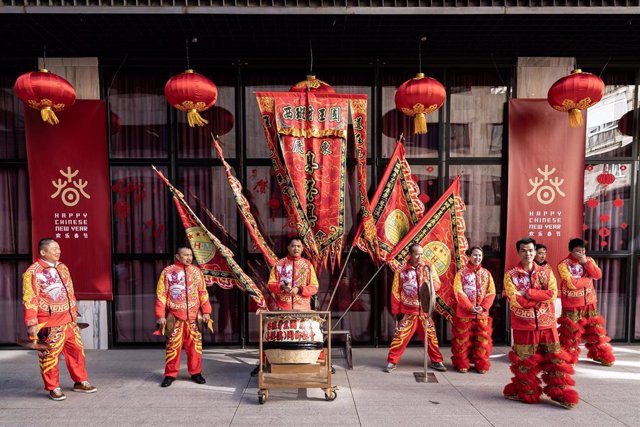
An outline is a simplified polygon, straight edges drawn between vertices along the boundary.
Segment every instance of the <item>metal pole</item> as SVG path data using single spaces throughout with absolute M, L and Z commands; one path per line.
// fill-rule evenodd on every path
M 374 280 L 377 275 L 385 266 L 385 264 L 382 264 L 367 283 L 358 294 L 344 312 L 342 316 L 336 321 L 332 327 L 332 329 L 335 329 L 341 320 L 342 320 L 349 310 L 358 299 L 360 296 Z
M 334 287 L 330 300 L 326 309 L 326 311 L 330 311 L 332 302 L 336 293 L 337 289 L 340 284 L 341 279 L 343 276 L 347 266 L 354 247 L 352 245 L 351 248 L 345 261 L 341 271 Z

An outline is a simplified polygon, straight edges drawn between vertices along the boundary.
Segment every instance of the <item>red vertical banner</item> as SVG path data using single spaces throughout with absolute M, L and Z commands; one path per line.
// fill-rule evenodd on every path
M 553 269 L 568 253 L 567 244 L 572 237 L 582 237 L 585 147 L 586 141 L 585 127 L 570 128 L 565 114 L 560 114 L 550 107 L 546 99 L 513 99 L 509 101 L 508 196 L 506 247 L 506 269 L 513 267 L 518 261 L 514 243 L 522 237 L 530 237 L 548 247 L 547 260 Z
M 95 100 L 77 100 L 73 108 L 64 112 L 58 125 L 52 126 L 42 121 L 37 110 L 25 108 L 25 123 L 32 217 L 32 243 L 34 258 L 38 256 L 37 244 L 42 237 L 52 237 L 58 241 L 62 250 L 61 260 L 70 268 L 76 296 L 79 300 L 112 300 L 112 279 L 110 213 L 110 194 L 105 101 Z

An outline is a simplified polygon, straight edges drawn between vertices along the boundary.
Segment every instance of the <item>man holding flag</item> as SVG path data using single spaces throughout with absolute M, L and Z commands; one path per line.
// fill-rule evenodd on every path
M 424 259 L 423 249 L 418 243 L 410 246 L 410 257 L 404 266 L 394 274 L 391 299 L 391 309 L 393 315 L 403 315 L 397 325 L 388 355 L 385 371 L 390 373 L 395 369 L 407 345 L 417 330 L 420 337 L 423 341 L 428 340 L 427 344 L 429 356 L 431 362 L 430 367 L 441 372 L 447 371 L 442 362 L 443 357 L 439 349 L 433 321 L 423 310 L 420 303 L 419 294 L 421 286 L 431 286 L 436 292 L 440 287 L 440 279 L 433 265 Z

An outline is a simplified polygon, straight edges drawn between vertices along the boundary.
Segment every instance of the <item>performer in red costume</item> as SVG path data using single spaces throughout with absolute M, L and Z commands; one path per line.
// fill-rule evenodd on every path
M 167 324 L 167 317 L 171 316 L 175 321 L 172 329 L 167 331 L 168 335 L 166 346 L 166 362 L 162 387 L 169 387 L 175 379 L 179 371 L 182 348 L 184 346 L 187 356 L 188 371 L 193 381 L 203 385 L 206 381 L 202 375 L 202 335 L 198 326 L 198 317 L 201 311 L 202 321 L 208 324 L 212 310 L 202 271 L 197 267 L 192 265 L 193 253 L 189 247 L 179 247 L 176 253 L 174 264 L 165 268 L 162 272 L 157 284 L 155 311 L 157 322 L 164 329 Z
M 287 249 L 289 254 L 285 257 L 280 259 L 274 266 L 271 271 L 268 283 L 268 288 L 275 296 L 276 302 L 280 310 L 297 311 L 308 311 L 312 309 L 311 304 L 311 298 L 318 293 L 319 283 L 313 265 L 309 260 L 302 258 L 303 246 L 301 239 L 298 237 L 293 237 L 288 240 Z M 257 376 L 259 372 L 260 366 L 258 365 L 252 370 L 251 375 L 253 377 Z M 324 353 L 321 353 L 320 359 L 324 361 Z M 332 373 L 335 373 L 335 369 L 331 366 Z
M 546 269 L 551 269 L 551 267 L 546 260 L 547 251 L 547 247 L 543 244 L 539 243 L 535 244 L 536 252 L 534 259 L 534 262 L 538 265 Z
M 53 238 L 45 238 L 39 241 L 38 248 L 40 259 L 30 266 L 23 275 L 23 294 L 24 320 L 30 340 L 39 341 L 50 346 L 48 350 L 39 353 L 39 364 L 45 387 L 51 399 L 57 401 L 67 399 L 59 385 L 59 357 L 63 354 L 70 375 L 74 382 L 73 392 L 93 393 L 98 390 L 88 382 L 88 376 L 85 365 L 85 356 L 79 329 L 75 322 L 78 316 L 78 312 L 72 280 L 67 266 L 59 262 L 61 253 L 60 245 Z
M 433 265 L 425 261 L 423 255 L 423 248 L 417 244 L 410 246 L 410 254 L 407 263 L 394 276 L 391 297 L 391 310 L 393 315 L 403 315 L 397 324 L 393 339 L 390 346 L 385 371 L 392 372 L 397 366 L 409 342 L 416 331 L 424 343 L 425 337 L 425 321 L 428 325 L 426 330 L 428 352 L 430 360 L 430 367 L 436 370 L 444 372 L 446 368 L 443 363 L 443 357 L 439 349 L 437 337 L 433 320 L 421 310 L 419 298 L 419 289 L 427 283 L 434 287 L 434 292 L 440 288 L 440 279 Z
M 605 366 L 612 366 L 615 359 L 605 327 L 605 321 L 597 307 L 597 297 L 593 282 L 602 278 L 602 272 L 593 258 L 585 256 L 585 242 L 580 238 L 570 239 L 569 246 L 570 254 L 557 266 L 561 281 L 562 314 L 558 320 L 559 325 L 560 340 L 563 347 L 571 356 L 570 364 L 577 363 L 580 350 L 579 346 L 583 338 L 588 352 L 587 356 Z
M 268 283 L 269 290 L 275 295 L 278 306 L 280 310 L 311 310 L 311 306 L 310 301 L 312 296 L 317 294 L 318 290 L 318 280 L 313 266 L 309 260 L 301 257 L 303 250 L 302 242 L 298 237 L 294 237 L 289 240 L 287 248 L 289 255 L 279 260 L 272 269 Z
M 547 252 L 547 248 L 544 244 L 538 243 L 536 245 L 536 254 L 534 260 L 535 263 L 545 269 L 548 270 L 549 274 L 553 274 L 551 266 L 546 260 Z M 561 300 L 559 297 L 554 300 L 554 312 L 556 319 L 559 317 L 562 311 L 562 305 Z
M 536 241 L 530 238 L 524 238 L 515 243 L 521 260 L 519 264 L 506 272 L 504 279 L 504 291 L 509 300 L 511 315 L 511 325 L 513 329 L 513 346 L 509 356 L 514 376 L 503 392 L 505 398 L 530 403 L 538 403 L 543 391 L 553 400 L 568 409 L 575 407 L 579 401 L 578 393 L 571 387 L 576 384 L 572 377 L 574 370 L 569 363 L 570 355 L 560 347 L 553 306 L 553 302 L 557 295 L 557 283 L 551 271 L 538 266 L 534 261 Z M 546 384 L 543 390 L 538 374 L 542 371 L 542 379 Z
M 452 362 L 458 372 L 466 373 L 473 362 L 476 372 L 483 374 L 487 372 L 491 365 L 489 359 L 492 349 L 492 319 L 489 315 L 489 310 L 495 298 L 496 293 L 493 279 L 489 271 L 482 267 L 483 252 L 480 247 L 474 246 L 468 251 L 469 263 L 457 272 L 454 281 L 454 291 L 457 303 L 455 316 L 453 321 Z

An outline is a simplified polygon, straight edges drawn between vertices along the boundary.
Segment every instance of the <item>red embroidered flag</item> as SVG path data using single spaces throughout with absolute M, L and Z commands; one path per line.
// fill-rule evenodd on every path
M 405 152 L 404 145 L 398 141 L 379 185 L 371 201 L 372 209 L 372 220 L 374 224 L 378 242 L 378 250 L 375 252 L 371 250 L 366 238 L 361 235 L 364 227 L 361 223 L 353 243 L 364 251 L 368 252 L 375 263 L 384 262 L 389 254 L 400 241 L 423 216 L 425 207 L 418 197 L 420 192 L 419 187 L 411 178 L 411 169 L 405 158 Z
M 295 226 L 311 259 L 317 266 L 324 265 L 330 260 L 332 268 L 340 258 L 344 240 L 346 173 L 346 141 L 349 117 L 349 106 L 351 105 L 359 162 L 366 161 L 366 95 L 317 94 L 308 92 L 294 93 L 260 92 L 257 96 L 273 164 L 290 220 Z M 361 198 L 364 219 L 369 217 L 367 210 L 368 204 L 365 193 Z M 359 179 L 366 171 L 366 165 L 359 164 Z M 366 189 L 366 177 L 364 183 L 361 187 Z
M 256 95 L 272 163 L 274 174 L 280 187 L 283 200 L 283 204 L 287 212 L 290 226 L 295 228 L 304 245 L 305 250 L 316 267 L 319 253 L 313 232 L 310 227 L 306 217 L 306 214 L 299 205 L 299 201 L 297 197 L 292 197 L 290 188 L 292 187 L 291 180 L 284 165 L 284 161 L 279 148 L 279 138 L 275 124 L 276 120 L 275 99 L 272 92 L 259 92 Z
M 266 304 L 263 295 L 253 281 L 243 271 L 233 258 L 233 253 L 225 246 L 208 230 L 191 209 L 185 201 L 183 196 L 164 176 L 161 172 L 154 168 L 158 176 L 168 187 L 173 195 L 173 199 L 195 258 L 204 275 L 207 286 L 217 285 L 225 289 L 229 289 L 234 286 L 247 293 L 257 305 L 258 310 L 267 310 Z
M 362 234 L 362 239 L 354 239 L 354 242 L 361 240 L 361 248 L 371 254 L 375 254 L 379 253 L 379 243 L 376 233 L 376 224 L 374 220 L 371 204 L 368 197 L 366 161 L 367 157 L 366 151 L 367 145 L 367 99 L 365 95 L 355 96 L 349 100 L 353 127 L 356 154 L 357 174 L 360 204 L 360 222 L 358 232 L 356 237 Z
M 223 152 L 216 139 L 214 137 L 213 141 L 214 147 L 218 154 L 224 166 L 228 181 L 235 199 L 239 213 L 251 237 L 255 249 L 260 250 L 270 268 L 277 264 L 278 258 L 269 246 L 263 236 L 253 215 L 250 210 L 250 206 L 248 201 L 242 193 L 242 185 L 232 174 L 230 166 L 224 159 Z
M 80 300 L 112 300 L 111 228 L 109 207 L 110 203 L 110 192 L 106 122 L 106 102 L 97 100 L 78 100 L 74 107 L 64 112 L 64 118 L 56 127 L 43 122 L 37 110 L 25 108 L 25 130 L 30 183 L 32 244 L 34 258 L 38 257 L 37 245 L 40 238 L 51 237 L 58 241 L 62 250 L 62 259 L 69 267 L 73 279 L 76 298 Z
M 437 294 L 436 310 L 449 321 L 452 322 L 455 308 L 455 297 L 453 291 L 453 282 L 457 270 L 466 264 L 467 258 L 465 253 L 468 248 L 468 243 L 464 235 L 465 223 L 462 214 L 464 210 L 464 204 L 459 195 L 460 191 L 460 183 L 457 176 L 451 185 L 434 205 L 414 227 L 409 231 L 388 256 L 388 264 L 395 271 L 399 270 L 405 262 L 409 254 L 410 246 L 417 243 L 423 247 L 425 258 L 433 264 L 440 277 L 442 285 Z

